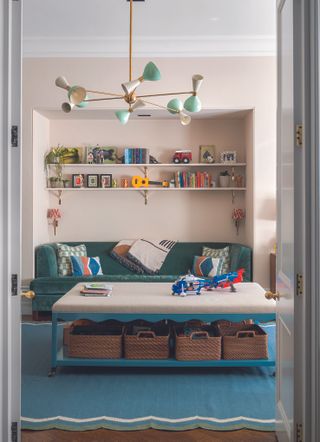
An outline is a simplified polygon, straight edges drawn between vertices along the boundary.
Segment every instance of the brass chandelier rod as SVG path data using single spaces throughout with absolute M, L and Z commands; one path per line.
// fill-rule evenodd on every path
M 118 97 L 101 98 L 89 99 L 85 99 L 82 101 L 87 102 L 96 102 L 103 101 L 116 100 L 123 99 L 126 97 L 124 96 L 116 96 Z
M 132 81 L 132 37 L 133 19 L 133 7 L 132 0 L 130 0 L 130 27 L 129 36 L 130 34 L 129 43 L 129 81 Z
M 186 91 L 184 92 L 175 92 L 163 93 L 153 94 L 141 95 L 137 95 L 137 98 L 150 97 L 162 96 L 179 95 L 188 95 L 193 94 L 193 91 Z
M 87 92 L 96 94 L 103 95 L 119 97 L 119 98 L 123 97 L 123 95 L 114 93 L 105 92 L 93 90 L 86 89 Z

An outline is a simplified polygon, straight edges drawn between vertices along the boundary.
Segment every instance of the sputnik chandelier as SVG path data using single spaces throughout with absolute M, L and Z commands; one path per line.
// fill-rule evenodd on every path
M 81 108 L 86 107 L 88 103 L 115 100 L 124 100 L 128 105 L 128 109 L 115 111 L 115 114 L 121 124 L 126 124 L 132 112 L 149 104 L 156 107 L 168 110 L 172 114 L 178 115 L 182 125 L 188 125 L 191 121 L 190 115 L 186 114 L 183 109 L 192 113 L 201 111 L 201 103 L 198 97 L 198 92 L 203 80 L 203 76 L 198 74 L 192 76 L 193 91 L 163 93 L 143 95 L 138 95 L 136 91 L 139 85 L 145 81 L 158 81 L 161 77 L 160 71 L 153 62 L 149 62 L 144 68 L 143 75 L 136 79 L 132 80 L 132 40 L 133 18 L 133 0 L 130 0 L 130 28 L 129 51 L 129 81 L 125 83 L 121 84 L 124 94 L 120 94 L 90 90 L 80 86 L 70 86 L 65 77 L 58 77 L 55 82 L 56 86 L 66 90 L 68 94 L 68 102 L 62 103 L 62 110 L 68 114 L 75 107 Z M 183 103 L 180 99 L 174 98 L 169 101 L 166 107 L 146 100 L 145 98 L 161 96 L 172 96 L 175 95 L 190 95 Z M 89 98 L 88 93 L 99 96 L 96 98 Z

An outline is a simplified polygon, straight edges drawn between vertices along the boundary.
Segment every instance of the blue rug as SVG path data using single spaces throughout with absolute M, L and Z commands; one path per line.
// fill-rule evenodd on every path
M 265 431 L 275 431 L 275 379 L 272 375 L 273 368 L 148 369 L 67 368 L 60 368 L 58 374 L 52 378 L 46 377 L 50 367 L 51 324 L 22 324 L 23 351 L 22 356 L 22 428 L 36 430 L 57 428 L 76 431 L 103 428 L 118 430 L 138 430 L 150 428 L 177 431 L 198 428 L 226 431 L 242 429 L 249 429 Z M 275 327 L 272 323 L 264 329 L 269 333 L 270 351 L 274 354 L 275 338 Z M 62 337 L 62 327 L 59 325 L 60 341 Z

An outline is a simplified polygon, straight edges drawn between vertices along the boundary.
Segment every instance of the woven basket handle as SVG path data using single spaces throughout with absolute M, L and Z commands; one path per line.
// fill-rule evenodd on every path
M 240 338 L 242 334 L 243 336 L 244 337 L 255 337 L 256 334 L 255 331 L 251 330 L 251 331 L 249 330 L 247 331 L 239 331 L 236 333 L 236 337 L 239 338 Z
M 155 338 L 156 336 L 154 331 L 139 331 L 137 334 L 137 338 Z
M 195 331 L 190 334 L 190 339 L 192 340 L 194 336 L 202 337 L 206 339 L 210 338 L 209 337 L 209 335 L 207 331 Z

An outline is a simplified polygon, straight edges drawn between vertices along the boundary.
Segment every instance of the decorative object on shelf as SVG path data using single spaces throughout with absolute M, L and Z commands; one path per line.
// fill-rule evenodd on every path
M 173 162 L 177 164 L 182 163 L 186 164 L 190 163 L 191 160 L 192 162 L 192 151 L 190 150 L 176 150 L 174 154 L 172 160 Z
M 112 174 L 101 174 L 100 177 L 100 187 L 103 188 L 111 188 L 112 186 Z
M 112 188 L 117 188 L 118 187 L 117 180 L 116 179 L 112 179 Z
M 150 155 L 149 156 L 149 163 L 154 164 L 160 164 L 160 163 L 154 156 Z
M 192 82 L 193 86 L 192 91 L 137 95 L 136 90 L 141 83 L 145 81 L 156 81 L 160 80 L 161 75 L 156 65 L 152 62 L 147 63 L 141 76 L 136 79 L 132 79 L 132 52 L 133 8 L 133 0 L 130 0 L 130 22 L 129 45 L 129 81 L 121 84 L 124 94 L 85 89 L 86 88 L 76 85 L 70 86 L 64 77 L 58 77 L 55 82 L 56 86 L 66 90 L 68 94 L 68 102 L 62 103 L 62 110 L 67 113 L 71 111 L 75 106 L 80 107 L 85 107 L 88 102 L 97 102 L 111 100 L 124 100 L 128 105 L 128 109 L 115 111 L 115 114 L 121 124 L 126 124 L 132 112 L 139 108 L 143 107 L 147 104 L 168 110 L 171 113 L 179 116 L 182 125 L 187 125 L 191 122 L 191 117 L 183 111 L 183 108 L 189 112 L 199 112 L 201 109 L 201 103 L 198 97 L 198 92 L 203 80 L 203 76 L 198 74 L 192 76 Z M 174 95 L 191 95 L 185 100 L 184 104 L 177 98 L 171 99 L 166 107 L 146 100 L 147 97 L 168 96 Z M 88 98 L 88 93 L 97 95 L 99 98 Z
M 63 187 L 63 185 L 62 174 L 61 177 L 56 176 L 50 177 L 48 179 L 48 187 L 53 188 L 59 188 Z
M 244 177 L 241 175 L 237 175 L 236 174 L 235 179 L 236 186 L 240 188 L 244 187 Z
M 221 187 L 229 187 L 230 179 L 230 175 L 228 171 L 227 170 L 220 172 L 219 181 L 220 188 Z
M 215 147 L 215 145 L 200 145 L 199 149 L 200 151 L 200 163 L 214 163 L 216 158 Z
M 126 178 L 122 178 L 121 181 L 121 187 L 124 188 L 128 188 L 129 186 L 129 180 Z
M 236 151 L 225 151 L 220 153 L 220 159 L 221 163 L 228 163 L 235 164 L 236 162 Z
M 70 188 L 72 184 L 72 179 L 68 177 L 67 179 L 67 177 L 63 177 L 62 181 L 63 183 L 63 187 L 66 188 Z
M 51 149 L 45 156 L 45 165 L 52 164 L 73 164 L 82 163 L 83 159 L 83 149 L 80 147 L 66 147 L 58 145 L 58 146 Z
M 87 163 L 90 164 L 112 164 L 116 163 L 117 160 L 116 149 L 115 147 L 101 147 L 98 145 L 95 147 L 87 147 Z
M 150 184 L 157 185 L 159 185 L 163 187 L 169 187 L 169 183 L 167 180 L 161 181 L 154 181 L 148 180 L 150 179 L 146 177 L 134 176 L 131 183 L 133 185 L 131 186 L 136 188 L 145 187 L 149 187 Z
M 83 174 L 72 174 L 72 187 L 75 188 L 80 188 L 84 187 L 85 179 L 85 175 Z
M 124 156 L 123 160 L 124 164 L 148 164 L 150 159 L 149 149 L 145 148 L 132 148 L 126 147 L 124 150 Z
M 237 235 L 239 234 L 239 229 L 241 221 L 245 219 L 245 212 L 243 209 L 239 208 L 234 208 L 232 212 L 232 220 L 233 220 L 236 227 Z
M 88 174 L 86 178 L 87 178 L 87 187 L 90 188 L 98 188 L 99 186 L 99 175 L 97 174 Z
M 47 217 L 49 221 L 49 223 L 53 225 L 54 231 L 54 235 L 56 235 L 56 230 L 58 226 L 58 220 L 61 219 L 62 214 L 61 213 L 60 209 L 54 208 L 50 209 L 48 209 L 47 213 Z

